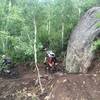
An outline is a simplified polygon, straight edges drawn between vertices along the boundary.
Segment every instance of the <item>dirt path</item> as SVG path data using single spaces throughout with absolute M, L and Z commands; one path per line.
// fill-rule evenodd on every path
M 49 96 L 50 99 L 48 100 L 100 100 L 100 74 L 87 74 L 83 75 L 82 74 L 78 75 L 68 75 L 61 77 L 60 77 L 56 80 L 55 84 L 52 89 L 51 92 L 51 94 Z
M 0 78 L 0 100 L 100 100 L 100 74 L 98 73 L 94 73 L 95 71 L 92 71 L 88 74 L 65 74 L 61 72 L 57 72 L 53 74 L 47 73 L 44 70 L 44 65 L 39 65 L 40 72 L 41 76 L 41 81 L 44 89 L 44 93 L 42 95 L 40 92 L 39 83 L 38 85 L 37 77 L 37 73 L 35 72 L 30 71 L 27 67 L 23 65 L 19 65 L 18 68 L 20 76 L 20 77 L 16 79 L 4 78 Z M 98 72 L 100 72 L 100 68 L 99 68 L 100 63 L 98 60 L 98 64 L 96 61 L 96 70 L 98 70 Z

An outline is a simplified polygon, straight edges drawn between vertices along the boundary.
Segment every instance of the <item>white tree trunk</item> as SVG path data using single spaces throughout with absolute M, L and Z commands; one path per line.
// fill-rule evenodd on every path
M 12 3 L 11 0 L 9 0 L 9 13 L 11 10 Z
M 81 8 L 78 8 L 79 16 L 80 17 L 81 12 Z
M 37 50 L 36 46 L 37 40 L 37 29 L 35 17 L 34 18 L 34 36 L 35 34 L 34 43 L 34 53 L 35 65 L 37 70 L 38 76 L 38 80 L 40 87 L 42 94 L 43 92 L 43 90 L 40 77 L 39 69 L 37 63 Z
M 8 7 L 8 13 L 6 21 L 5 29 L 6 31 L 9 24 L 9 17 L 8 17 L 10 14 L 12 4 L 11 0 L 9 0 Z
M 49 18 L 48 25 L 48 34 L 50 37 L 50 30 L 51 26 L 50 28 L 51 23 Z
M 48 4 L 48 8 L 50 8 L 46 10 L 48 10 L 47 21 L 48 26 L 47 24 L 48 28 L 47 26 L 48 30 L 47 28 L 48 36 L 50 36 L 51 28 L 51 19 L 50 21 L 51 17 L 51 5 L 49 4 L 50 2 Z
M 62 37 L 62 50 L 63 50 L 64 38 L 64 23 L 62 21 L 62 33 L 61 31 Z
M 34 16 L 34 36 L 35 34 L 34 43 L 34 52 L 35 64 L 37 64 L 37 50 L 36 46 L 37 38 L 37 28 L 35 18 Z
M 62 44 L 61 42 L 62 46 L 62 50 L 63 50 L 64 38 L 64 1 L 62 4 L 62 12 L 61 10 L 62 16 L 61 14 L 62 19 L 61 28 L 62 26 L 61 33 L 61 40 Z
M 5 53 L 5 43 L 3 39 L 2 38 L 2 44 L 3 50 Z

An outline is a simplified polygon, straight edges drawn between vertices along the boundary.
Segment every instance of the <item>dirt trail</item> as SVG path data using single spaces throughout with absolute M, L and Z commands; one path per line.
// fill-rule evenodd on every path
M 51 94 L 50 96 L 49 94 L 50 98 L 49 100 L 100 100 L 100 75 L 98 74 L 99 75 L 93 74 L 88 74 L 82 75 L 84 74 L 80 74 L 76 75 L 68 75 L 61 77 L 58 78 L 55 83 L 54 88 L 53 86 Z
M 47 96 L 49 96 L 49 100 L 100 100 L 100 51 L 96 53 L 95 58 L 92 63 L 90 69 L 89 69 L 87 74 L 71 74 L 63 75 L 63 76 L 58 78 L 55 80 L 55 84 L 52 89 L 50 94 Z
M 30 70 L 26 65 L 23 64 L 21 65 L 22 64 L 18 65 L 18 69 L 20 76 L 19 78 L 15 79 L 8 78 L 6 77 L 0 78 L 0 100 L 35 100 L 35 99 L 38 100 L 100 100 L 100 74 L 98 73 L 94 73 L 96 72 L 95 69 L 91 69 L 93 70 L 88 73 L 90 74 L 65 74 L 61 72 L 57 72 L 52 74 L 48 73 L 47 74 L 44 70 L 44 65 L 39 65 L 40 72 L 41 76 L 41 81 L 44 89 L 44 93 L 42 95 L 40 92 L 39 83 L 38 85 L 37 77 L 37 73 Z M 96 67 L 95 67 L 98 72 L 100 72 L 100 60 L 96 61 L 95 62 Z M 80 99 L 81 98 L 83 99 Z

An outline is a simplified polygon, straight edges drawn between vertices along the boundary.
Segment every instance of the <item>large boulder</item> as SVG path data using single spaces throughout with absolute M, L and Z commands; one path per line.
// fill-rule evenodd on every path
M 70 73 L 77 73 L 79 72 L 86 73 L 91 64 L 92 61 L 94 57 L 93 49 L 92 51 L 91 46 L 96 37 L 99 37 L 100 40 L 100 26 L 99 28 L 100 24 L 100 7 L 93 7 L 93 8 L 87 11 L 86 13 L 81 19 L 75 29 L 71 35 L 68 46 L 67 50 L 66 61 L 66 70 Z

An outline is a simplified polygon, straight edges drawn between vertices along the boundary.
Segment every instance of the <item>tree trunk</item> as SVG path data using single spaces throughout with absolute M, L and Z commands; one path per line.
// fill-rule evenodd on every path
M 34 53 L 35 65 L 37 70 L 38 76 L 38 81 L 40 85 L 41 92 L 43 93 L 43 90 L 40 77 L 39 69 L 37 63 L 37 50 L 36 46 L 37 40 L 37 31 L 36 20 L 34 16 L 34 36 L 35 34 L 34 43 Z
M 3 49 L 2 49 L 5 53 L 5 44 L 3 38 L 2 41 L 2 45 Z
M 62 37 L 62 50 L 63 50 L 64 38 L 64 23 L 62 21 L 62 33 L 61 31 Z
M 51 26 L 50 28 L 51 23 L 49 18 L 48 25 L 48 34 L 50 37 L 50 30 Z
M 61 42 L 62 46 L 62 50 L 63 50 L 64 38 L 64 3 L 62 3 L 62 12 L 61 10 L 62 15 L 61 16 L 62 20 L 61 27 L 62 27 L 61 32 L 61 40 L 62 44 Z
M 7 13 L 7 17 L 5 25 L 6 23 L 5 28 L 6 32 L 7 30 L 7 28 L 9 24 L 9 17 L 8 17 L 10 14 L 12 4 L 11 0 L 9 0 L 7 6 L 8 4 L 8 8 L 6 8 L 8 12 Z
M 79 17 L 80 19 L 81 12 L 81 8 L 80 7 L 78 9 Z

